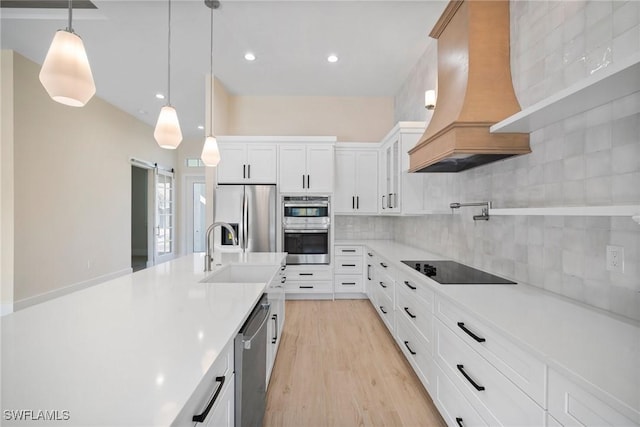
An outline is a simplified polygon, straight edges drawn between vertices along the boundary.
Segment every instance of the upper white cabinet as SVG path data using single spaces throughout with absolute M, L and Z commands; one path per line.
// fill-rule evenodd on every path
M 298 143 L 296 144 L 283 144 L 279 146 L 280 169 L 278 183 L 280 187 L 280 192 L 299 193 L 333 193 L 334 149 L 333 144 L 312 144 Z
M 424 132 L 425 122 L 399 122 L 384 139 L 380 148 L 379 185 L 380 191 L 378 197 L 379 212 L 383 214 L 418 214 L 425 213 L 424 192 L 423 186 L 424 182 L 424 174 L 408 172 L 409 164 L 409 156 L 408 151 L 415 146 L 420 137 Z
M 375 214 L 379 211 L 377 207 L 378 181 L 378 153 L 377 144 L 363 144 L 358 144 L 369 148 L 354 147 L 345 145 L 336 148 L 335 159 L 335 179 L 334 210 L 335 214 Z
M 253 143 L 244 143 L 243 142 L 219 142 L 221 160 L 217 168 L 217 177 L 218 183 L 225 184 L 242 184 L 246 183 L 257 184 L 272 184 L 276 183 L 277 175 L 277 149 L 275 144 Z

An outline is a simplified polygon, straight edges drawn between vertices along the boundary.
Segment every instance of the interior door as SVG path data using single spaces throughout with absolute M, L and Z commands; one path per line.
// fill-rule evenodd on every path
M 155 233 L 154 246 L 154 258 L 155 264 L 161 263 L 169 260 L 174 257 L 175 253 L 175 181 L 173 172 L 163 170 L 156 168 L 154 176 L 155 202 L 155 220 L 154 229 Z

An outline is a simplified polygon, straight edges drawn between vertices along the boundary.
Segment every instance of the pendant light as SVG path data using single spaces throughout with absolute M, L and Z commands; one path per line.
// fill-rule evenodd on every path
M 161 108 L 154 132 L 154 137 L 161 148 L 170 149 L 176 149 L 182 140 L 182 134 L 176 110 L 171 104 L 171 91 L 170 87 L 171 81 L 171 0 L 168 0 L 168 60 L 167 83 L 167 104 Z
M 57 31 L 50 46 L 39 74 L 39 80 L 51 98 L 55 101 L 69 106 L 82 107 L 92 98 L 96 90 L 90 66 L 82 40 L 72 29 L 72 0 L 69 0 L 68 27 Z
M 220 154 L 216 138 L 215 138 L 213 130 L 214 118 L 214 89 L 215 81 L 213 71 L 213 47 L 214 27 L 213 23 L 214 9 L 217 9 L 220 5 L 219 1 L 215 0 L 205 0 L 205 5 L 210 8 L 211 12 L 210 24 L 211 30 L 210 68 L 210 88 L 209 92 L 210 96 L 210 112 L 209 133 L 205 140 L 201 156 L 201 159 L 206 166 L 211 167 L 217 166 L 220 160 Z

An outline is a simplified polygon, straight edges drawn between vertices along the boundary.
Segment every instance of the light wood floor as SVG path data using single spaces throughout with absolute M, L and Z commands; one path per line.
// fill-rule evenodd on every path
M 267 394 L 267 406 L 264 421 L 264 427 L 285 426 L 297 427 L 318 426 L 446 426 L 422 385 L 368 300 L 343 300 L 339 301 L 286 301 L 286 321 L 280 346 Z

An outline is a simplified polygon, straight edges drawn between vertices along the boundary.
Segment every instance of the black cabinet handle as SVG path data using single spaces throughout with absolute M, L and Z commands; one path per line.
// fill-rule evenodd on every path
M 416 287 L 411 285 L 408 281 L 404 281 L 404 284 L 412 290 L 416 290 L 418 288 Z
M 243 165 L 243 179 L 246 178 L 246 165 Z
M 385 264 L 381 262 L 380 265 L 384 268 L 386 269 L 388 266 Z
M 201 414 L 192 416 L 192 421 L 195 422 L 201 423 L 205 420 L 208 415 L 218 396 L 224 384 L 226 377 L 224 376 L 219 376 L 214 379 L 219 384 L 215 391 L 211 400 L 206 407 L 204 411 Z
M 458 363 L 457 368 L 462 374 L 473 386 L 476 390 L 480 391 L 484 391 L 485 387 L 478 385 L 464 370 L 464 366 Z
M 354 286 L 357 284 L 354 282 L 342 282 L 341 284 L 345 286 Z
M 355 196 L 352 196 L 352 209 L 355 209 Z
M 303 189 L 306 188 L 305 177 L 305 175 L 302 175 L 303 181 L 302 179 L 303 183 Z
M 359 196 L 356 196 L 356 209 L 359 210 Z
M 385 197 L 387 196 L 383 195 L 382 196 L 382 209 L 386 209 L 385 202 Z
M 251 178 L 250 169 L 250 165 L 251 167 L 250 163 L 248 166 L 247 164 L 247 178 L 251 179 L 249 178 Z
M 392 204 L 391 200 L 392 196 L 392 193 L 389 193 L 388 196 L 388 208 L 390 208 L 390 209 L 394 207 Z
M 405 307 L 403 308 L 406 313 L 412 318 L 416 318 L 417 316 L 412 313 L 411 312 L 408 307 Z
M 371 268 L 371 266 L 369 263 L 367 266 L 367 280 L 372 280 L 370 272 Z
M 299 273 L 300 276 L 313 276 L 313 273 Z
M 342 249 L 341 252 L 344 253 L 354 253 L 357 251 L 354 249 Z
M 280 270 L 282 271 L 286 270 L 286 267 L 288 266 L 284 265 L 282 266 L 281 266 Z
M 307 189 L 310 189 L 310 175 L 307 175 Z
M 379 283 L 381 287 L 386 288 L 388 287 L 383 283 L 385 282 L 380 281 Z
M 386 312 L 383 306 L 379 306 L 379 307 L 382 312 L 382 313 L 387 314 L 387 310 Z
M 410 354 L 414 355 L 418 354 L 416 352 L 412 350 L 410 346 L 408 345 L 409 343 L 408 341 L 404 341 L 404 343 L 405 347 L 409 350 Z
M 366 254 L 370 257 L 373 257 L 373 254 L 369 252 Z
M 281 284 L 284 284 L 285 283 L 287 279 L 286 277 L 282 277 L 281 282 Z
M 481 343 L 486 341 L 486 339 L 478 336 L 465 327 L 463 322 L 458 322 L 457 325 L 466 333 L 470 336 L 476 341 Z
M 340 266 L 345 267 L 356 267 L 356 265 L 354 264 L 343 264 Z
M 309 285 L 310 286 L 304 285 L 300 285 L 299 288 L 302 289 L 313 289 L 314 287 L 315 286 Z
M 275 330 L 274 328 L 275 335 L 272 339 L 272 344 L 274 344 L 277 342 L 278 336 L 278 316 L 277 314 L 273 314 L 272 316 L 272 320 L 274 320 L 275 326 Z
M 463 419 L 459 417 L 456 417 L 456 423 L 457 423 L 459 427 L 464 427 Z

